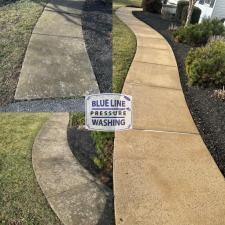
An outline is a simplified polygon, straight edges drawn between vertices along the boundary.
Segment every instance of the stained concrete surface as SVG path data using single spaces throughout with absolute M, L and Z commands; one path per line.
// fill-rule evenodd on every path
M 50 98 L 58 98 L 84 96 L 90 94 L 99 93 L 99 90 L 95 76 L 92 69 L 85 45 L 82 32 L 81 19 L 82 8 L 84 2 L 75 0 L 67 1 L 58 0 L 56 1 L 50 1 L 46 6 L 44 11 L 36 25 L 33 31 L 28 47 L 22 67 L 20 76 L 15 95 L 15 100 L 24 100 Z
M 67 139 L 67 128 L 69 120 L 69 116 L 68 113 L 54 113 L 51 117 L 40 131 L 35 140 L 32 153 L 32 161 L 35 174 L 38 182 L 45 196 L 51 207 L 64 225 L 105 225 L 112 220 L 111 210 L 113 202 L 113 198 L 111 190 L 100 182 L 90 174 L 87 170 L 82 167 L 73 155 L 69 147 Z

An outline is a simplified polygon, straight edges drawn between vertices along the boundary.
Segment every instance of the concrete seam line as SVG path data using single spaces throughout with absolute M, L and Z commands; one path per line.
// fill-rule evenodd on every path
M 163 86 L 152 85 L 150 84 L 145 84 L 140 82 L 138 83 L 131 81 L 130 81 L 125 82 L 130 85 L 140 86 L 144 86 L 148 87 L 157 88 L 168 89 L 178 91 L 182 91 L 182 89 L 180 88 L 175 88 Z

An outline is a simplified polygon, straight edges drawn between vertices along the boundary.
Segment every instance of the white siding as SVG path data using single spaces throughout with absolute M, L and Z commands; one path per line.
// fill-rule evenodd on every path
M 176 4 L 176 6 L 179 0 L 168 0 L 168 4 Z
M 216 17 L 220 19 L 225 18 L 225 0 L 216 0 L 214 8 L 212 15 L 212 18 L 215 18 Z
M 213 12 L 213 8 L 212 8 L 207 4 L 199 4 L 199 2 L 198 2 L 194 5 L 196 6 L 202 10 L 201 16 L 200 17 L 200 21 L 198 22 L 201 22 L 203 18 L 211 18 Z M 223 1 L 225 0 L 221 0 Z M 214 6 L 215 8 L 215 5 Z
M 203 18 L 214 18 L 216 17 L 220 19 L 225 18 L 225 0 L 215 0 L 215 3 L 213 8 L 208 5 L 210 4 L 199 4 L 199 0 L 195 5 L 195 6 L 199 7 L 202 11 L 199 22 L 201 22 Z M 180 0 L 168 0 L 168 3 L 171 4 L 178 4 L 176 3 Z

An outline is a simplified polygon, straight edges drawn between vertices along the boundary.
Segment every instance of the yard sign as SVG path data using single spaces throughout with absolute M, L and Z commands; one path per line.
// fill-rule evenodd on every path
M 90 130 L 107 131 L 114 131 L 132 129 L 132 97 L 127 95 L 121 94 L 115 94 L 100 94 L 90 95 L 86 96 L 85 101 L 85 121 L 86 129 Z

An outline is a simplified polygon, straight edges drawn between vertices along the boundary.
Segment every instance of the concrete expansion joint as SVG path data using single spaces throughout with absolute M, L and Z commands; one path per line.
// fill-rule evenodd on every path
M 127 81 L 126 84 L 138 86 L 143 86 L 155 88 L 170 89 L 170 90 L 181 91 L 183 93 L 181 88 L 175 88 L 171 87 L 159 86 L 147 84 L 144 84 L 140 82 L 137 83 L 132 81 Z
M 168 48 L 152 47 L 141 45 L 139 45 L 137 46 L 142 48 L 149 49 L 156 49 L 161 51 L 165 51 L 166 52 L 170 49 L 168 45 Z
M 139 44 L 138 47 L 145 48 L 149 48 L 158 50 L 167 51 L 168 51 L 169 47 L 165 48 L 151 47 L 145 46 L 141 44 Z
M 140 131 L 150 132 L 163 133 L 179 134 L 188 135 L 196 135 L 200 136 L 198 132 L 182 132 L 178 131 L 162 130 L 148 129 L 134 128 L 133 129 L 133 130 Z
M 58 196 L 60 196 L 65 193 L 69 193 L 75 189 L 76 188 L 83 185 L 83 184 L 79 185 L 75 185 L 74 187 L 58 192 L 60 193 L 50 194 L 51 195 L 45 194 L 45 196 L 49 199 L 54 198 Z
M 157 63 L 155 63 L 143 61 L 138 60 L 134 58 L 134 60 L 132 61 L 137 62 L 149 64 L 157 65 L 169 67 L 173 67 L 177 68 L 177 66 L 175 65 L 169 65 Z
M 64 14 L 73 15 L 79 16 L 82 14 L 80 13 L 74 13 L 61 10 L 59 10 L 49 9 L 45 8 L 45 11 L 56 13 L 60 14 Z
M 60 196 L 65 193 L 69 193 L 74 190 L 77 189 L 83 189 L 81 188 L 87 184 L 84 184 L 86 183 L 82 184 L 75 185 L 68 189 L 60 191 L 60 192 L 53 194 L 49 194 L 51 195 L 46 194 L 46 195 L 49 199 L 52 198 L 57 197 L 55 196 Z M 89 178 L 84 176 L 87 180 L 90 183 L 94 183 L 92 184 L 100 185 L 98 186 L 101 191 L 105 192 L 105 188 L 101 187 L 102 186 L 102 182 L 101 184 L 97 179 L 93 178 L 93 180 Z M 108 194 L 107 192 L 106 195 Z
M 82 38 L 80 37 L 74 37 L 76 36 L 72 37 L 74 36 L 59 35 L 55 35 L 51 34 L 41 33 L 34 32 L 31 34 L 38 35 L 42 35 L 51 37 L 66 38 L 74 39 L 78 39 L 82 40 Z
M 152 39 L 163 40 L 162 37 L 157 37 L 151 36 L 153 37 L 149 37 Z M 136 35 L 138 39 L 139 36 L 140 38 L 144 36 L 141 35 Z M 139 46 L 142 47 L 146 47 L 144 46 Z

